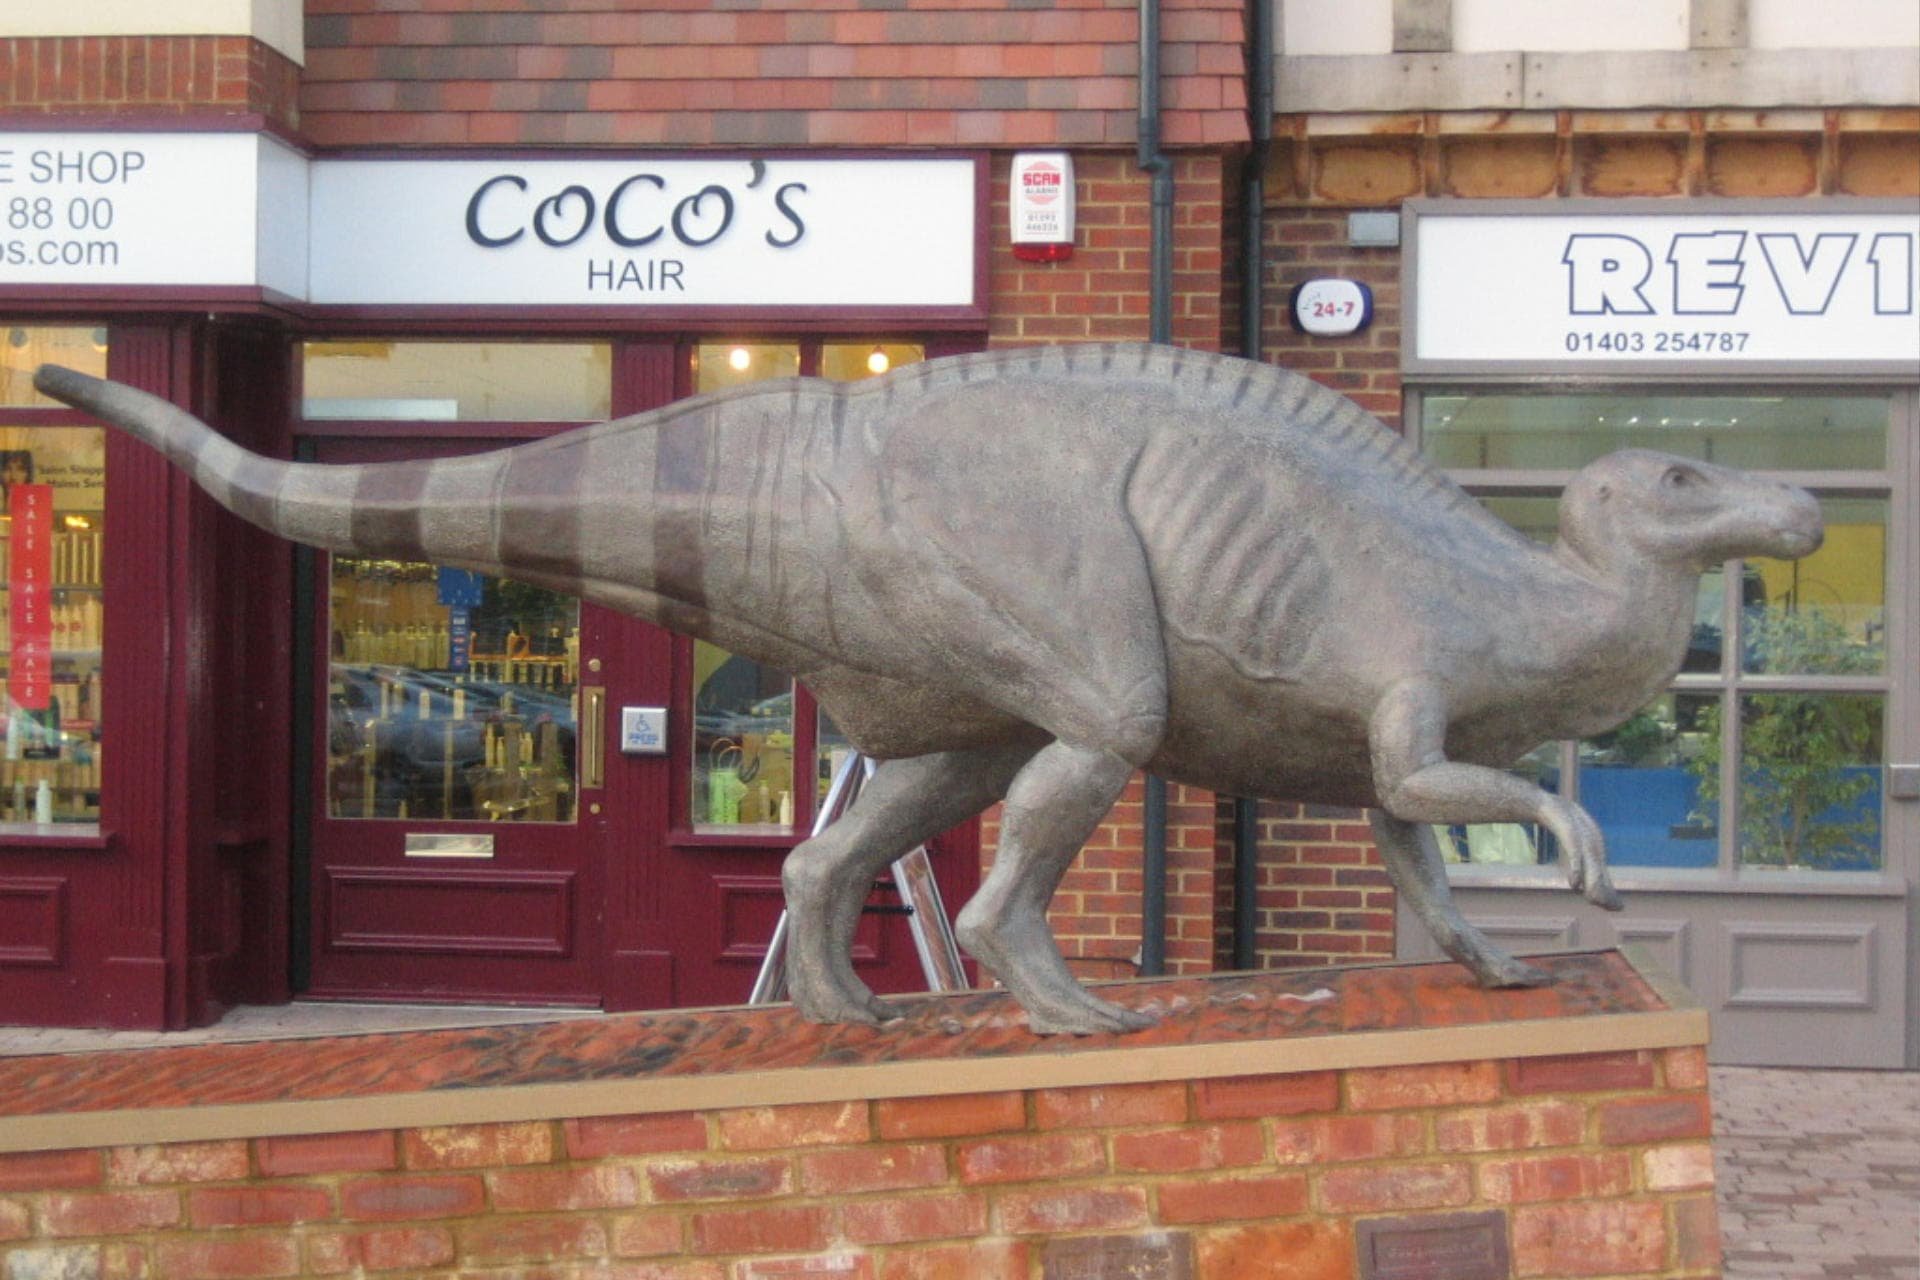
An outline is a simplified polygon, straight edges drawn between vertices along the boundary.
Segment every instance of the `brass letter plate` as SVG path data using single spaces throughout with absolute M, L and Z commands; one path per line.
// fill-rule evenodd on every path
M 1360 1280 L 1511 1280 L 1505 1214 L 1497 1210 L 1487 1213 L 1421 1216 L 1366 1220 L 1357 1223 Z
M 405 837 L 404 855 L 408 857 L 437 858 L 492 858 L 494 854 L 494 836 L 489 834 L 436 834 L 408 833 Z

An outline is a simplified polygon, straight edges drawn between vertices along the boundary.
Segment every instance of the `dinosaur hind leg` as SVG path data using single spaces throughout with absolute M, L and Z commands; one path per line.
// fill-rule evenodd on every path
M 1131 778 L 1135 766 L 1118 753 L 1055 742 L 1042 750 L 1015 780 L 1008 794 L 998 855 L 985 884 L 960 913 L 957 929 L 960 942 L 1009 989 L 1028 1014 L 1029 1025 L 1037 1034 L 1134 1031 L 1152 1025 L 1153 1019 L 1095 997 L 1079 984 L 1067 967 L 1044 917 L 1047 907 L 1067 867 Z
M 1451 897 L 1443 860 L 1431 827 L 1398 819 L 1378 810 L 1369 810 L 1369 818 L 1389 876 L 1399 894 L 1446 954 L 1469 969 L 1484 987 L 1542 986 L 1550 981 L 1548 974 L 1505 953 L 1462 916 Z
M 853 971 L 850 952 L 861 911 L 876 876 L 910 849 L 968 818 L 1004 796 L 1013 777 L 1033 754 L 1031 746 L 930 754 L 885 762 L 865 785 L 851 810 L 819 835 L 799 845 L 783 866 L 782 877 L 789 917 L 788 983 L 797 1009 L 811 1021 L 872 1023 L 900 1016 L 874 994 Z

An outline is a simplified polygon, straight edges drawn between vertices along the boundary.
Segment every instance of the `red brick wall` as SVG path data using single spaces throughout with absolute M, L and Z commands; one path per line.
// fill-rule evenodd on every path
M 1137 19 L 1134 0 L 1102 0 L 1070 7 L 1016 5 L 1007 0 L 952 0 L 935 8 L 875 9 L 856 0 L 742 0 L 724 9 L 693 0 L 610 9 L 599 0 L 549 0 L 533 12 L 458 12 L 433 0 L 308 0 L 308 72 L 302 100 L 308 132 L 319 145 L 556 143 L 639 146 L 902 146 L 956 147 L 1129 145 L 1133 141 Z M 1246 137 L 1240 0 L 1168 0 L 1163 18 L 1167 140 L 1174 145 L 1224 145 Z
M 104 36 L 0 39 L 0 112 L 137 115 L 204 114 L 212 112 L 257 113 L 290 127 L 297 125 L 299 67 L 274 49 L 245 36 Z
M 1006 235 L 1009 157 L 995 156 L 989 290 L 992 344 L 1011 346 L 1109 340 L 1145 341 L 1150 335 L 1150 181 L 1130 154 L 1076 153 L 1075 166 L 1078 233 L 1075 254 L 1065 263 L 1031 264 L 1014 260 Z M 1050 918 L 1068 961 L 1083 977 L 1130 977 L 1141 942 L 1142 782 L 1136 779 L 1063 881 Z M 1202 350 L 1221 350 L 1222 209 L 1233 166 L 1217 154 L 1186 154 L 1175 159 L 1174 278 L 1171 321 L 1175 343 Z M 1205 791 L 1174 786 L 1168 799 L 1167 970 L 1172 973 L 1204 972 L 1212 967 L 1213 798 Z M 983 826 L 983 857 L 990 866 L 1000 833 L 996 808 Z
M 1193 1251 L 1197 1276 L 1217 1280 L 1268 1274 L 1279 1259 L 1291 1280 L 1349 1280 L 1355 1273 L 1355 1223 L 1363 1217 L 1501 1212 L 1516 1274 L 1546 1280 L 1577 1276 L 1702 1280 L 1720 1273 L 1705 1063 L 1699 1048 L 947 1096 L 201 1142 L 0 1156 L 0 1271 L 12 1280 L 205 1280 L 437 1271 L 586 1280 L 615 1270 L 635 1280 L 1030 1280 L 1059 1239 L 1090 1234 L 1147 1239 Z

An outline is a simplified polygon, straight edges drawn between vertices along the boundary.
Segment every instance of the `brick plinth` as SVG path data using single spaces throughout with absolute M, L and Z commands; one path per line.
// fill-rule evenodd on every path
M 1719 1268 L 1701 1019 L 1610 953 L 1555 960 L 1558 985 L 1545 991 L 1478 993 L 1447 964 L 1192 980 L 1109 989 L 1122 1002 L 1167 1010 L 1163 1026 L 1138 1036 L 1042 1041 L 1020 1030 L 1003 995 L 941 1000 L 888 1032 L 809 1028 L 782 1009 L 632 1016 L 528 1028 L 94 1055 L 0 1068 L 0 1087 L 59 1077 L 70 1123 L 139 1136 L 134 1143 L 0 1155 L 0 1275 L 9 1280 L 179 1280 L 396 1273 L 651 1277 L 660 1280 L 934 1277 L 1045 1280 L 1090 1262 L 1175 1257 L 1201 1280 L 1351 1280 L 1363 1242 L 1458 1220 L 1497 1232 L 1517 1277 L 1704 1280 Z M 0 1108 L 0 1150 L 47 1112 L 18 1100 Z M 302 1116 L 389 1120 L 351 1133 L 290 1132 Z

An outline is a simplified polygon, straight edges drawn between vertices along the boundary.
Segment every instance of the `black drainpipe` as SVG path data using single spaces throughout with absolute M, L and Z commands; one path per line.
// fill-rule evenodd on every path
M 1151 179 L 1150 340 L 1161 345 L 1171 343 L 1173 173 L 1170 160 L 1160 150 L 1160 0 L 1139 0 L 1138 164 Z M 1149 774 L 1145 780 L 1143 811 L 1143 852 L 1142 933 L 1139 972 L 1148 977 L 1165 973 L 1167 796 L 1165 781 Z
M 1249 45 L 1247 74 L 1251 145 L 1242 170 L 1243 238 L 1241 320 L 1241 355 L 1256 362 L 1263 359 L 1264 254 L 1264 172 L 1270 158 L 1272 139 L 1274 53 L 1272 0 L 1248 0 L 1247 15 Z M 1243 796 L 1233 801 L 1234 903 L 1232 934 L 1232 967 L 1240 971 L 1255 968 L 1257 925 L 1257 803 Z

